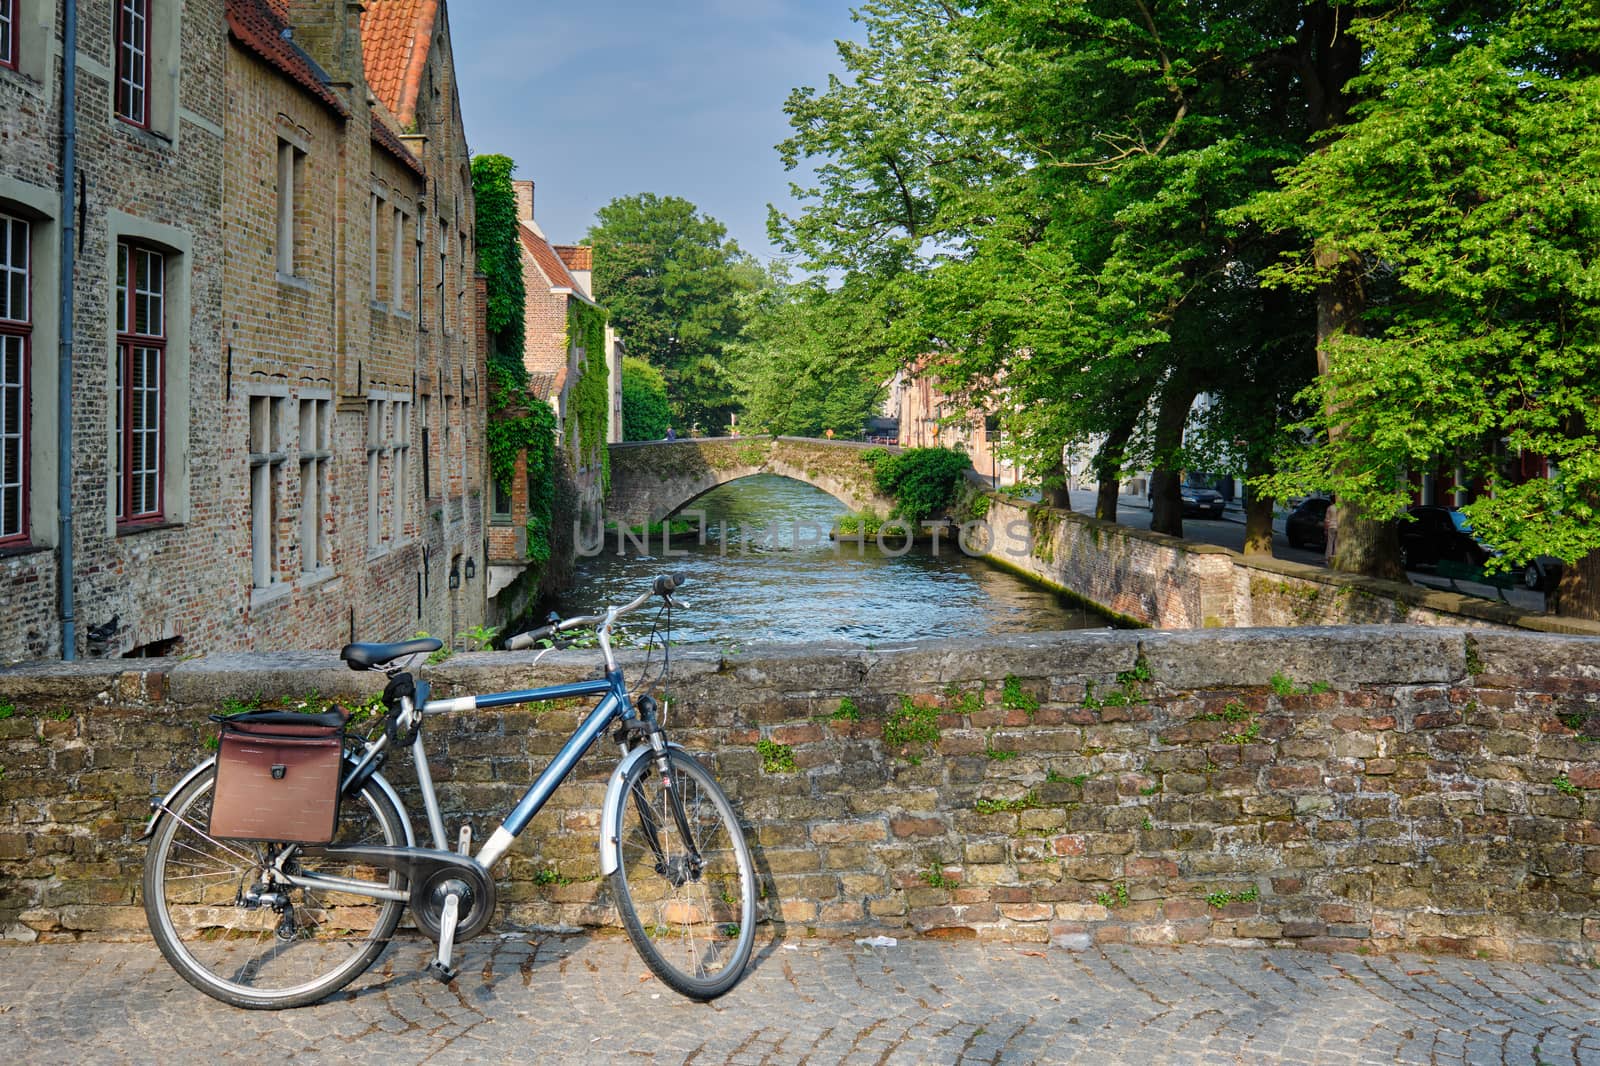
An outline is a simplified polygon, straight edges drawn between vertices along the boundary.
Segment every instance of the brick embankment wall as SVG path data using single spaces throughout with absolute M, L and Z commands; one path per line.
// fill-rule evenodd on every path
M 1525 611 L 1507 604 L 1432 588 L 1345 574 L 1290 561 L 1243 556 L 1232 550 L 1096 520 L 1086 515 L 1035 505 L 1004 495 L 987 493 L 987 540 L 975 539 L 969 547 L 987 543 L 989 559 L 1075 596 L 1130 623 L 1166 629 L 1405 623 L 1418 625 L 1530 630 L 1600 637 L 1600 624 Z
M 1452 950 L 1500 957 L 1600 961 L 1600 640 L 1420 626 L 1170 633 L 1108 631 L 933 642 L 898 647 L 687 652 L 675 657 L 669 730 L 711 762 L 748 820 L 772 915 L 790 930 L 859 934 L 867 930 L 1064 944 L 1198 942 L 1326 948 Z M 209 712 L 229 696 L 357 694 L 374 679 L 339 669 L 328 652 L 40 668 L 0 672 L 0 816 L 0 928 L 11 938 L 135 935 L 144 929 L 137 898 L 140 829 L 150 793 L 165 789 L 200 754 Z M 602 745 L 520 839 L 499 875 L 507 921 L 527 926 L 572 926 L 610 922 L 609 892 L 597 876 L 597 810 L 613 753 Z M 446 810 L 469 813 L 481 840 L 582 713 L 568 708 L 457 714 L 429 722 Z M 593 661 L 574 652 L 531 673 L 524 655 L 462 655 L 430 671 L 442 694 L 504 689 L 586 675 Z

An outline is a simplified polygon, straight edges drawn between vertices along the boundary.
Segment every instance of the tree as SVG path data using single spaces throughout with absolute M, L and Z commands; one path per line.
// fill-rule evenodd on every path
M 1337 261 L 1321 253 L 1287 260 L 1274 274 L 1281 283 L 1322 285 L 1354 263 L 1370 296 L 1346 325 L 1328 338 L 1325 370 L 1312 394 L 1320 409 L 1305 427 L 1315 440 L 1273 484 L 1283 489 L 1325 488 L 1373 520 L 1400 515 L 1411 498 L 1409 476 L 1463 469 L 1479 497 L 1464 509 L 1478 532 L 1514 560 L 1545 553 L 1583 562 L 1570 568 L 1558 597 L 1562 611 L 1600 616 L 1600 452 L 1595 412 L 1600 409 L 1600 214 L 1593 209 L 1600 196 L 1600 69 L 1593 16 L 1580 6 L 1533 3 L 1418 5 L 1350 24 L 1367 63 L 1351 87 L 1358 101 L 1338 133 L 1281 176 L 1283 188 L 1258 202 L 1259 215 L 1304 234 L 1313 249 L 1341 248 Z M 1513 467 L 1518 456 L 1541 456 L 1554 466 L 1549 478 L 1523 479 Z
M 593 246 L 595 297 L 611 312 L 611 319 L 631 349 L 663 373 L 675 419 L 684 427 L 697 423 L 712 427 L 723 425 L 735 401 L 727 367 L 726 348 L 740 335 L 745 295 L 760 287 L 761 268 L 726 237 L 725 227 L 682 198 L 645 193 L 616 199 L 600 209 L 584 241 Z
M 623 439 L 627 441 L 650 441 L 664 438 L 672 423 L 665 381 L 658 370 L 640 358 L 626 355 L 622 363 L 621 395 L 623 422 Z
M 873 332 L 860 319 L 873 316 L 871 304 L 857 299 L 851 285 L 831 292 L 820 281 L 791 286 L 778 277 L 759 296 L 740 343 L 734 349 L 738 393 L 743 410 L 742 423 L 752 431 L 819 437 L 827 432 L 856 437 L 883 399 L 884 385 L 893 370 L 874 346 L 860 343 Z
M 1041 0 L 953 5 L 934 0 L 881 0 L 862 8 L 868 43 L 840 47 L 850 79 L 832 79 L 825 94 L 799 89 L 787 105 L 796 134 L 780 148 L 791 165 L 804 156 L 824 158 L 802 217 L 778 220 L 781 235 L 817 269 L 838 270 L 898 302 L 897 328 L 883 346 L 905 362 L 926 359 L 946 390 L 1001 411 L 1013 456 L 1059 480 L 1064 447 L 1098 440 L 1103 512 L 1110 512 L 1124 466 L 1149 462 L 1157 471 L 1153 528 L 1181 533 L 1178 474 L 1192 457 L 1183 448 L 1190 407 L 1197 392 L 1225 388 L 1240 347 L 1213 328 L 1218 319 L 1242 320 L 1244 306 L 1262 306 L 1252 280 L 1264 236 L 1258 228 L 1225 225 L 1222 214 L 1271 184 L 1273 169 L 1302 155 L 1305 129 L 1289 77 L 1258 61 L 1295 30 L 1294 13 L 1272 5 L 1221 5 L 1061 4 Z

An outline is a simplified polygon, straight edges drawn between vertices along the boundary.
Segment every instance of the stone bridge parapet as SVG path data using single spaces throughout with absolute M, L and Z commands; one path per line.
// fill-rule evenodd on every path
M 806 482 L 834 496 L 853 511 L 872 510 L 886 516 L 894 503 L 875 489 L 872 467 L 864 455 L 876 446 L 853 442 L 793 437 L 735 437 L 610 444 L 611 488 L 605 502 L 606 517 L 624 526 L 661 521 L 712 488 L 758 473 L 770 473 Z
M 791 931 L 978 937 L 1075 947 L 1123 942 L 1440 952 L 1600 964 L 1600 639 L 1406 626 L 1165 632 L 1085 631 L 860 647 L 683 648 L 673 656 L 671 733 L 713 767 L 747 821 L 770 917 Z M 208 714 L 230 699 L 364 698 L 384 679 L 347 671 L 330 651 L 32 666 L 0 672 L 0 936 L 18 939 L 144 935 L 137 890 L 147 803 L 207 752 Z M 616 753 L 604 744 L 588 754 L 496 870 L 504 923 L 521 928 L 600 926 L 616 919 L 598 864 L 597 809 Z M 427 743 L 450 824 L 496 825 L 588 708 L 559 705 L 430 716 Z M 424 670 L 442 698 L 592 677 L 595 653 L 572 650 L 534 662 L 533 653 L 465 654 Z M 384 769 L 421 817 L 406 759 Z M 623 665 L 636 671 L 643 653 L 627 651 Z

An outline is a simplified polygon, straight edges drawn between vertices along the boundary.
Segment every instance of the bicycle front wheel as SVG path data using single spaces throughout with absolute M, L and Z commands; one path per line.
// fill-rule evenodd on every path
M 708 771 L 688 753 L 669 751 L 670 787 L 662 779 L 653 756 L 639 760 L 624 782 L 624 801 L 619 807 L 618 823 L 605 828 L 618 841 L 620 865 L 610 878 L 625 929 L 648 968 L 673 990 L 692 999 L 709 1000 L 726 992 L 738 982 L 749 959 L 755 935 L 756 882 L 750 853 L 733 808 Z M 671 806 L 681 802 L 681 821 Z
M 349 983 L 379 957 L 399 922 L 405 904 L 343 892 L 264 884 L 263 873 L 288 845 L 213 838 L 208 833 L 215 775 L 212 769 L 181 790 L 159 824 L 149 846 L 142 881 L 144 906 L 151 931 L 165 958 L 190 984 L 218 1000 L 243 1008 L 278 1009 L 311 1004 Z M 404 817 L 383 793 L 369 784 L 342 802 L 335 843 L 404 845 Z M 402 889 L 406 883 L 399 873 L 320 856 L 313 847 L 283 865 L 290 872 L 342 878 Z

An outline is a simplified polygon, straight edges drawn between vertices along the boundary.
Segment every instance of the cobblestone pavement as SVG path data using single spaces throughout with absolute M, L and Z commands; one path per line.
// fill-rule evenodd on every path
M 1007 944 L 902 941 L 894 948 L 868 948 L 844 940 L 767 944 L 741 986 L 711 1006 L 684 1001 L 649 978 L 625 941 L 615 938 L 519 937 L 466 944 L 462 979 L 448 989 L 421 974 L 422 943 L 398 943 L 368 974 L 331 1001 L 291 1012 L 247 1012 L 224 1007 L 186 986 L 148 942 L 0 947 L 0 1057 L 30 1063 L 173 1062 L 221 1059 L 459 1063 L 479 1061 L 725 1063 L 1197 1063 L 1433 1063 L 1600 1064 L 1600 976 L 1592 970 L 1413 956 L 1379 957 L 1215 948 L 1112 948 L 1077 953 Z

